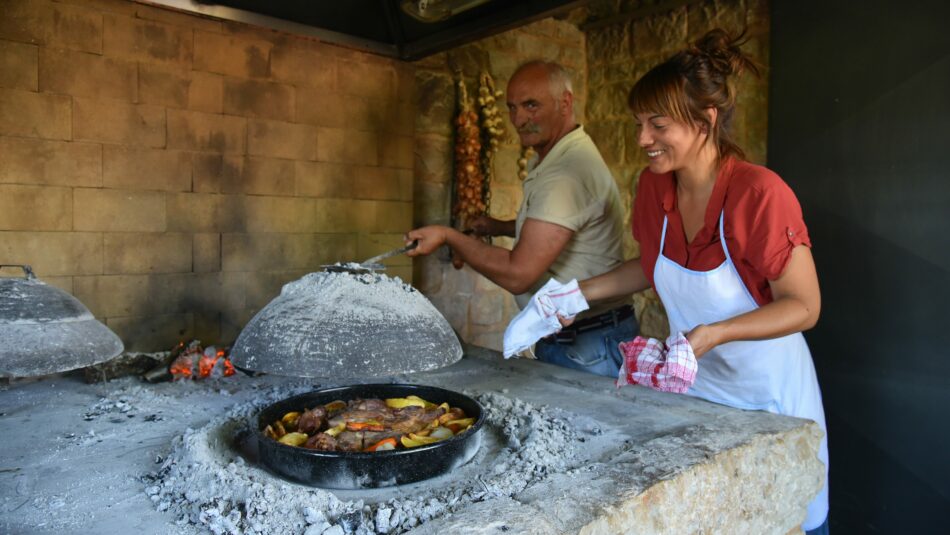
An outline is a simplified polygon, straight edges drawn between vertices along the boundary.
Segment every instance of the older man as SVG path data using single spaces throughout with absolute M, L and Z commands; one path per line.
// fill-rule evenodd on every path
M 512 250 L 490 245 L 446 226 L 428 226 L 407 232 L 406 240 L 419 240 L 419 245 L 410 255 L 428 255 L 444 243 L 450 246 L 458 257 L 484 276 L 514 294 L 519 306 L 524 307 L 533 293 L 552 277 L 564 283 L 574 278 L 581 280 L 609 271 L 622 262 L 623 213 L 618 191 L 610 172 L 593 142 L 574 118 L 574 97 L 569 76 L 559 64 L 534 60 L 519 67 L 509 81 L 506 96 L 510 119 L 517 131 L 522 144 L 535 150 L 538 156 L 523 183 L 523 200 L 516 219 L 505 221 L 484 217 L 472 223 L 477 235 L 516 237 Z M 627 297 L 616 300 L 591 303 L 591 309 L 580 315 L 577 321 L 557 335 L 540 341 L 534 349 L 539 360 L 616 378 L 622 358 L 616 345 L 637 335 L 637 326 Z

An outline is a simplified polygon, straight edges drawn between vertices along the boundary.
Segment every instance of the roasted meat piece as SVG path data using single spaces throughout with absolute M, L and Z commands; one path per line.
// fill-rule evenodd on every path
M 350 402 L 348 408 L 352 409 L 372 411 L 379 410 L 387 411 L 389 409 L 384 400 L 376 398 L 371 399 L 357 399 Z
M 444 410 L 438 407 L 429 410 L 416 406 L 409 406 L 399 409 L 393 410 L 392 419 L 390 426 L 391 429 L 399 433 L 407 433 L 419 431 L 427 426 L 434 420 L 443 414 Z
M 363 448 L 364 436 L 364 432 L 343 431 L 337 437 L 337 444 L 340 451 L 361 451 Z
M 301 414 L 297 422 L 297 427 L 298 431 L 309 434 L 312 434 L 322 429 L 326 422 L 326 410 L 321 406 L 308 410 Z
M 339 451 L 341 448 L 336 438 L 325 433 L 320 432 L 314 435 L 309 438 L 304 445 L 305 448 L 324 451 Z

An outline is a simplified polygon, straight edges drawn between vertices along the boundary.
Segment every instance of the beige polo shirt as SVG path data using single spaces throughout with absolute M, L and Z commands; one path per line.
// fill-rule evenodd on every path
M 623 262 L 622 248 L 623 212 L 617 187 L 607 166 L 590 136 L 579 126 L 557 142 L 545 158 L 530 171 L 523 183 L 523 200 L 516 219 L 516 241 L 526 218 L 530 218 L 559 225 L 574 231 L 574 235 L 549 269 L 527 293 L 515 296 L 518 305 L 524 309 L 533 294 L 552 277 L 563 283 L 575 278 L 579 281 L 607 272 Z M 591 310 L 580 316 L 593 315 L 630 302 L 629 295 L 619 298 L 591 304 Z

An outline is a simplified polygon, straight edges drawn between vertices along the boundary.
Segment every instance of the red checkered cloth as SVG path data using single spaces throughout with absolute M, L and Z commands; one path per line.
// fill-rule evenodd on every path
M 697 369 L 697 361 L 689 343 L 683 334 L 675 334 L 667 339 L 665 344 L 657 339 L 637 337 L 633 341 L 620 343 L 619 348 L 624 357 L 617 381 L 617 387 L 629 384 L 638 384 L 664 392 L 685 393 L 695 380 Z

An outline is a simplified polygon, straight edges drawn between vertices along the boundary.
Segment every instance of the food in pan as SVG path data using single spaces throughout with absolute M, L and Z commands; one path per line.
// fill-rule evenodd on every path
M 403 398 L 375 399 L 359 399 L 346 402 L 339 400 L 299 412 L 293 411 L 266 426 L 263 432 L 268 437 L 288 445 L 323 451 L 370 452 L 412 448 L 444 440 L 465 432 L 474 424 L 475 419 L 467 416 L 463 410 L 444 403 L 437 405 L 416 396 L 411 395 Z

